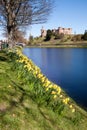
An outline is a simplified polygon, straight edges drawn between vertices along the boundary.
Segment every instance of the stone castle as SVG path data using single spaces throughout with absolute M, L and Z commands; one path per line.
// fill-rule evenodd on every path
M 72 28 L 66 28 L 58 27 L 58 29 L 53 29 L 52 32 L 56 34 L 64 34 L 65 35 L 66 34 L 71 35 L 72 33 Z M 41 33 L 41 37 L 45 37 L 47 33 L 47 29 L 46 31 L 42 26 Z

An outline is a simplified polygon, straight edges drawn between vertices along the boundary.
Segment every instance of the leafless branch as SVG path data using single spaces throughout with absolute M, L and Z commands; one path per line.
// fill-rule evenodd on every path
M 16 28 L 25 27 L 30 25 L 33 24 L 43 23 L 47 21 L 48 17 L 48 15 L 49 15 L 52 8 L 52 0 L 16 0 L 18 1 L 14 0 L 0 0 L 0 26 L 5 27 L 6 27 L 8 35 L 8 37 L 9 35 L 11 39 L 12 37 L 12 36 Z

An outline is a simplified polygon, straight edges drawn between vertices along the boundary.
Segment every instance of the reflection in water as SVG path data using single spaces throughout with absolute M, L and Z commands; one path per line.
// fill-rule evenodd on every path
M 62 87 L 73 99 L 81 105 L 85 107 L 87 107 L 86 98 L 87 100 L 87 49 L 79 48 L 67 48 L 69 49 L 63 48 L 25 48 L 23 52 L 26 55 L 33 60 L 35 64 L 39 66 L 44 74 L 53 82 L 54 82 Z

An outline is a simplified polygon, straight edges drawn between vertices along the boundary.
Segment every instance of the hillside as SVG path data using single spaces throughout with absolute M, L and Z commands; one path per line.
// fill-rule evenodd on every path
M 56 40 L 53 35 L 51 39 L 46 41 L 45 38 L 41 37 L 36 38 L 38 37 L 35 38 L 29 43 L 28 44 L 29 47 L 34 47 L 32 46 L 36 47 L 34 46 L 47 47 L 80 47 L 78 48 L 82 47 L 80 48 L 84 47 L 82 48 L 87 48 L 87 40 L 81 39 L 81 36 L 83 35 L 74 35 L 76 36 L 70 35 L 64 35 L 64 37 L 59 39 L 57 38 Z M 73 41 L 72 39 L 73 36 Z
M 23 55 L 20 51 L 19 51 L 15 49 L 11 50 L 6 50 L 0 51 L 0 130 L 87 130 L 87 112 L 78 106 L 76 104 L 61 88 L 61 87 L 51 82 L 42 74 L 40 69 L 29 59 Z

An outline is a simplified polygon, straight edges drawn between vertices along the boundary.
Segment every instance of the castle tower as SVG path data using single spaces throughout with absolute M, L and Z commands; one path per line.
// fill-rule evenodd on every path
M 59 27 L 58 29 L 58 33 L 61 34 L 61 33 L 64 34 L 70 34 L 68 35 L 72 34 L 72 28 L 65 28 Z
M 41 37 L 45 37 L 47 33 L 47 32 L 43 27 L 42 25 L 41 33 Z

